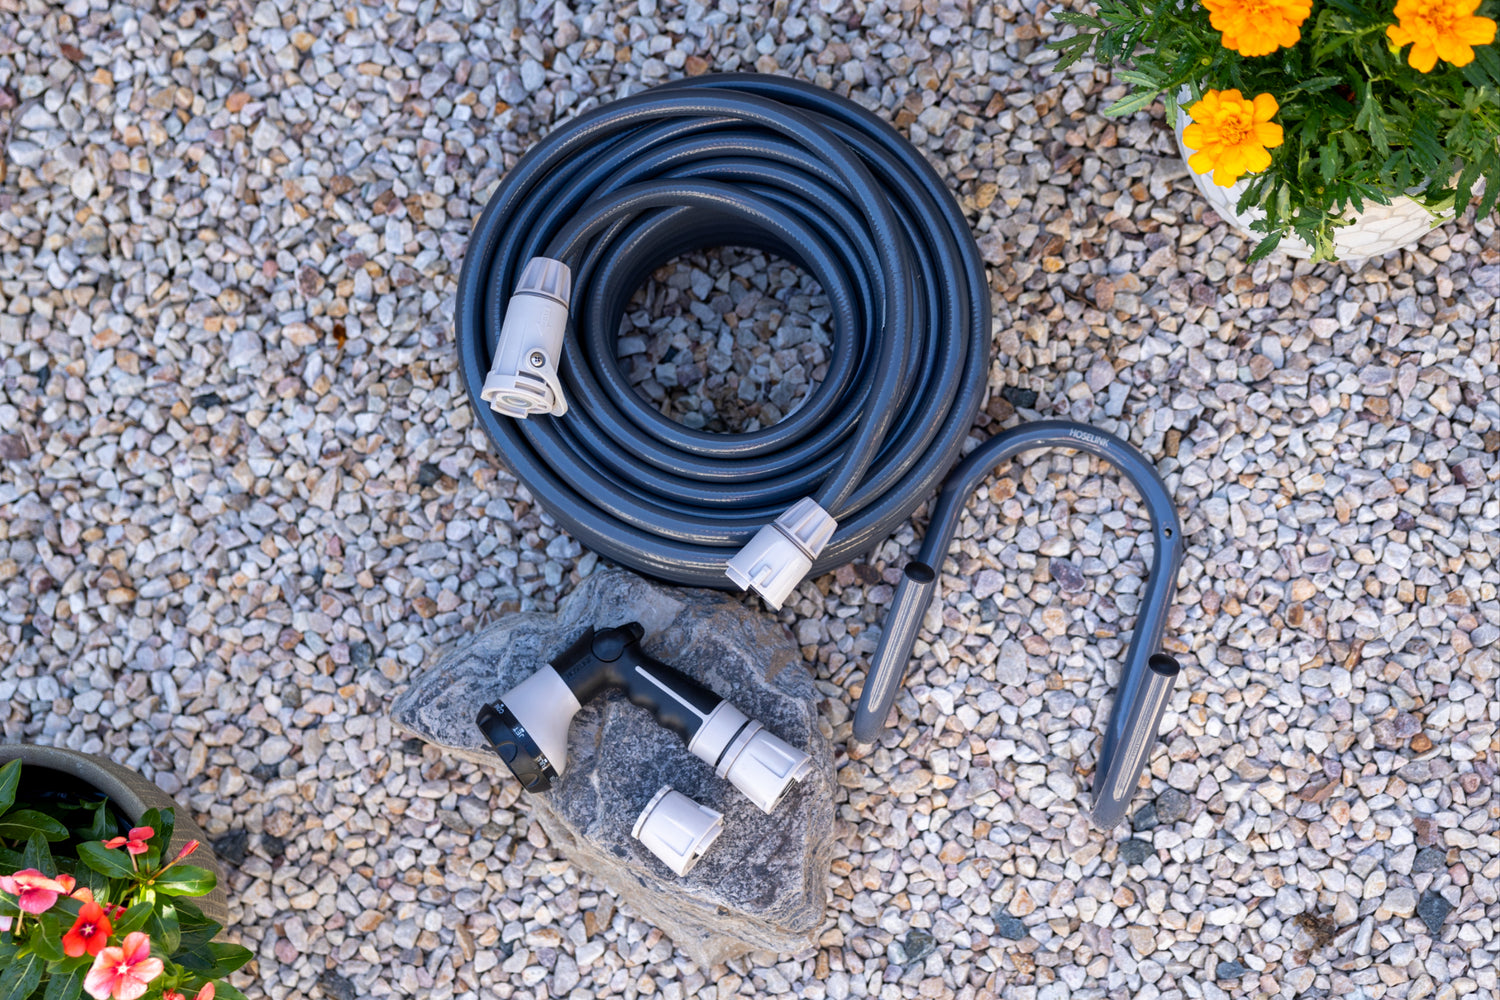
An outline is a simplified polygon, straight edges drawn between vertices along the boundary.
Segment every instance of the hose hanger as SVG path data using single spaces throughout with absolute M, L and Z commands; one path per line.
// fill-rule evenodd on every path
M 1122 820 L 1146 764 L 1180 667 L 1176 659 L 1160 649 L 1168 614 L 1176 592 L 1176 579 L 1184 551 L 1179 517 L 1171 496 L 1152 464 L 1133 446 L 1113 435 L 1076 421 L 1049 420 L 1030 423 L 1002 432 L 974 449 L 949 475 L 936 502 L 930 525 L 916 560 L 908 563 L 885 622 L 882 639 L 872 662 L 854 720 L 854 739 L 871 743 L 881 735 L 910 658 L 914 641 L 937 587 L 937 570 L 954 540 L 963 509 L 977 488 L 998 466 L 1022 452 L 1040 448 L 1066 447 L 1089 453 L 1112 464 L 1136 487 L 1150 513 L 1154 551 L 1145 591 L 1098 758 L 1093 793 L 1092 822 L 1101 829 L 1111 829 Z

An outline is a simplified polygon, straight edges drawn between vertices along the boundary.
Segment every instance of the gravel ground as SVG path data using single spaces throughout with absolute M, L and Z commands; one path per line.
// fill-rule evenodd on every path
M 234 932 L 258 957 L 236 980 L 252 997 L 994 997 L 1454 997 L 1498 989 L 1500 569 L 1500 233 L 1471 214 L 1425 238 L 1419 251 L 1359 265 L 1244 264 L 1245 248 L 1198 200 L 1159 116 L 1107 122 L 1096 111 L 1123 91 L 1088 64 L 1056 75 L 1043 9 L 903 0 L 697 3 L 229 3 L 0 0 L 0 591 L 0 681 L 5 735 L 100 751 L 138 767 L 194 810 L 230 859 Z M 978 437 L 1019 420 L 1064 413 L 1125 435 L 1157 459 L 1180 501 L 1189 544 L 1172 646 L 1186 663 L 1132 828 L 1092 833 L 1077 805 L 1140 584 L 1142 510 L 1089 460 L 1060 453 L 1013 470 L 970 507 L 895 735 L 874 751 L 840 758 L 839 842 L 828 921 L 815 950 L 697 969 L 557 855 L 529 822 L 515 783 L 394 739 L 382 708 L 434 650 L 506 610 L 550 607 L 596 565 L 506 475 L 472 422 L 454 365 L 450 305 L 468 232 L 485 196 L 514 157 L 562 116 L 680 74 L 748 68 L 796 74 L 851 95 L 895 121 L 948 175 L 981 240 L 997 301 L 992 397 Z M 784 613 L 828 694 L 826 723 L 840 740 L 885 601 L 917 534 L 907 527 L 865 564 L 805 583 Z M 675 371 L 651 328 L 640 382 L 704 417 L 712 376 L 797 367 L 752 318 L 725 372 Z M 688 265 L 680 302 L 716 299 Z M 712 337 L 731 327 L 693 314 Z

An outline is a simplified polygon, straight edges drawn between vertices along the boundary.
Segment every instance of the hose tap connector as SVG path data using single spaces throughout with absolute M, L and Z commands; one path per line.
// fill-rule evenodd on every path
M 772 523 L 762 528 L 726 565 L 726 573 L 741 590 L 754 588 L 772 608 L 779 610 L 792 591 L 810 571 L 813 563 L 835 532 L 838 523 L 812 498 L 802 498 Z
M 544 257 L 534 257 L 526 264 L 507 306 L 494 359 L 480 395 L 498 413 L 522 420 L 534 414 L 564 415 L 568 408 L 558 376 L 558 365 L 569 313 L 571 273 L 567 263 Z

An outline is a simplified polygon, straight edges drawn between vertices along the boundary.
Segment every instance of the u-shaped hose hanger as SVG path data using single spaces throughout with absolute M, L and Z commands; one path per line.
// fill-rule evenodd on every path
M 1147 760 L 1180 667 L 1175 659 L 1160 649 L 1184 549 L 1176 506 L 1152 464 L 1128 442 L 1079 422 L 1049 420 L 1025 424 L 998 434 L 971 452 L 949 475 L 938 498 L 917 560 L 908 564 L 885 622 L 882 640 L 872 662 L 854 720 L 854 739 L 870 743 L 879 737 L 902 680 L 917 633 L 937 586 L 937 571 L 955 535 L 965 505 L 981 482 L 999 465 L 1025 450 L 1063 446 L 1086 452 L 1111 463 L 1131 481 L 1150 510 L 1154 548 L 1149 576 L 1097 763 L 1091 819 L 1098 828 L 1109 830 L 1122 820 Z

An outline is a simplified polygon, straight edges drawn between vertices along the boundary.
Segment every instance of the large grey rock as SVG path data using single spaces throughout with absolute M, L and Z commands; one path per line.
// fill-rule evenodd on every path
M 562 651 L 588 627 L 610 627 L 633 619 L 644 625 L 646 652 L 700 680 L 779 736 L 814 756 L 812 773 L 768 816 L 688 751 L 676 735 L 656 725 L 649 713 L 614 694 L 585 706 L 572 721 L 566 771 L 549 792 L 522 797 L 551 840 L 573 863 L 596 876 L 639 916 L 655 924 L 703 969 L 752 950 L 791 952 L 807 947 L 823 921 L 833 843 L 833 772 L 831 747 L 818 728 L 815 690 L 790 634 L 778 622 L 722 593 L 663 587 L 622 570 L 591 575 L 553 614 L 511 614 L 449 650 L 394 701 L 391 718 L 398 726 L 447 751 L 514 781 L 474 726 L 474 713 Z M 679 878 L 630 835 L 635 818 L 663 783 L 724 814 L 725 830 L 687 877 Z

